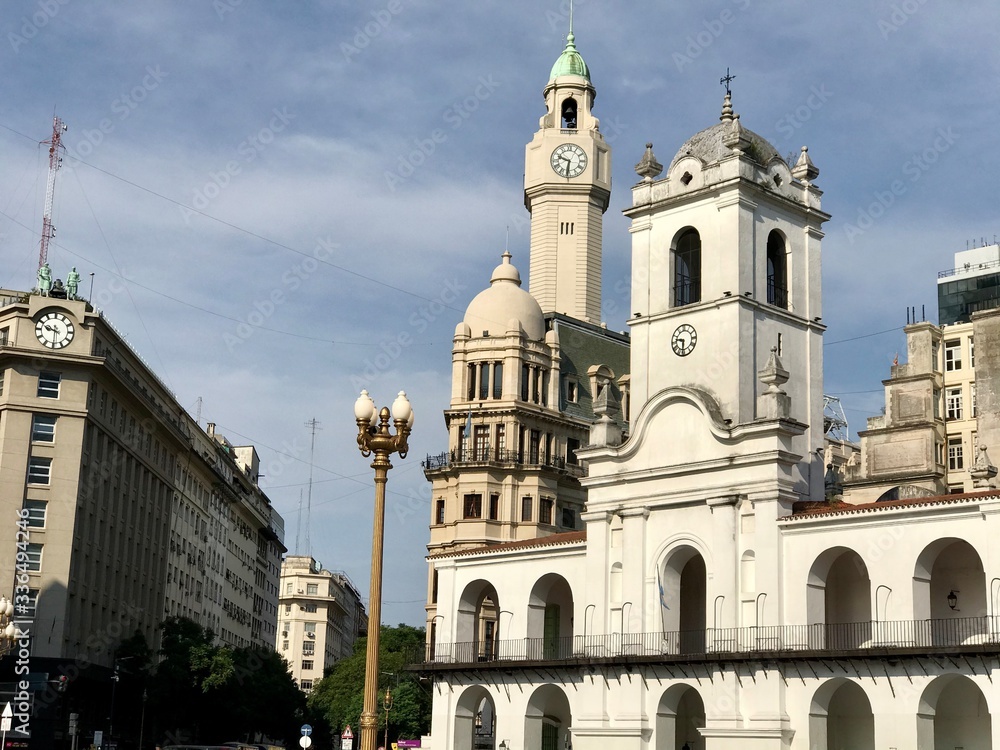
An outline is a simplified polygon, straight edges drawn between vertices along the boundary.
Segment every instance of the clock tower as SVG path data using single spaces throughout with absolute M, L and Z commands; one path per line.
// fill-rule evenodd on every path
M 526 147 L 524 187 L 525 206 L 531 214 L 530 290 L 545 313 L 561 313 L 595 324 L 601 323 L 601 258 L 603 213 L 608 209 L 611 187 L 610 149 L 599 129 L 599 121 L 591 114 L 596 92 L 590 80 L 589 69 L 577 50 L 571 24 L 565 48 L 553 67 L 544 93 L 546 111 L 532 140 Z

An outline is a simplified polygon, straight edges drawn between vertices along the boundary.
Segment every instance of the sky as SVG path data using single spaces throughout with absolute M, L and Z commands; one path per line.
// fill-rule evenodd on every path
M 451 336 L 470 299 L 485 287 L 506 243 L 527 282 L 529 226 L 522 195 L 523 149 L 538 127 L 549 70 L 565 45 L 569 0 L 483 0 L 473 3 L 409 0 L 277 2 L 222 0 L 117 3 L 76 0 L 6 0 L 0 30 L 0 286 L 24 290 L 34 285 L 44 204 L 49 139 L 54 113 L 67 122 L 65 159 L 57 181 L 50 263 L 57 278 L 76 266 L 92 299 L 203 426 L 210 421 L 234 444 L 255 444 L 262 460 L 262 486 L 286 521 L 286 546 L 347 574 L 368 598 L 374 474 L 356 447 L 353 402 L 363 387 L 383 406 L 405 389 L 417 415 L 407 458 L 394 457 L 388 485 L 383 623 L 423 624 L 430 494 L 420 460 L 448 447 L 442 414 L 450 396 Z M 727 67 L 741 122 L 788 155 L 808 144 L 829 220 L 823 242 L 825 393 L 840 397 L 853 433 L 883 406 L 882 383 L 897 352 L 904 361 L 906 309 L 936 321 L 936 273 L 953 266 L 953 254 L 1000 234 L 996 147 L 999 5 L 993 0 L 846 0 L 839 2 L 712 0 L 694 3 L 576 1 L 575 36 L 598 93 L 594 111 L 612 148 L 614 191 L 604 224 L 604 318 L 611 329 L 626 329 L 630 242 L 624 210 L 646 141 L 665 165 L 688 136 L 718 121 Z M 312 420 L 317 419 L 310 514 L 299 513 L 309 489 Z

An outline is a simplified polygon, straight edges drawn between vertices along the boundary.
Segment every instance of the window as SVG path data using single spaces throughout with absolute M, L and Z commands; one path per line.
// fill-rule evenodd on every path
M 562 128 L 572 130 L 577 129 L 577 103 L 574 98 L 569 97 L 562 102 L 561 110 Z
M 496 427 L 496 460 L 501 461 L 506 460 L 506 447 L 505 424 L 498 424 Z
M 0 369 L 0 395 L 2 395 L 4 390 L 5 370 Z
M 293 583 L 291 582 L 287 582 L 286 585 L 286 594 L 292 594 L 293 592 Z
M 548 525 L 552 525 L 553 500 L 549 498 L 542 498 L 540 501 L 539 523 Z
M 474 428 L 474 460 L 481 461 L 489 460 L 490 451 L 489 446 L 490 429 L 489 425 L 476 425 Z
M 532 496 L 526 496 L 522 498 L 521 507 L 521 522 L 530 522 L 532 519 Z
M 477 493 L 465 494 L 463 508 L 463 517 L 467 519 L 477 519 L 482 517 L 482 495 Z
M 33 414 L 31 441 L 36 442 L 43 442 L 50 443 L 54 442 L 54 436 L 57 417 L 55 415 Z
M 937 419 L 941 417 L 941 391 L 938 389 L 933 389 L 932 399 L 933 401 L 934 418 Z
M 576 527 L 576 515 L 575 510 L 568 508 L 563 508 L 561 512 L 561 523 L 562 527 L 572 529 Z
M 490 364 L 484 362 L 479 365 L 479 400 L 486 400 L 488 397 L 490 380 L 489 375 Z
M 302 671 L 312 671 L 314 667 L 314 660 L 303 660 L 301 663 L 301 667 Z
M 316 613 L 318 608 L 316 602 L 310 602 L 305 605 L 305 612 L 310 613 Z
M 318 595 L 318 584 L 314 583 L 306 585 L 306 591 L 307 595 Z
M 963 419 L 962 391 L 962 387 L 951 387 L 946 389 L 946 418 L 949 420 L 959 420 Z
M 26 608 L 23 612 L 18 611 L 18 615 L 23 618 L 34 618 L 36 611 L 37 601 L 39 593 L 39 589 L 29 589 L 27 596 L 28 598 L 26 603 L 22 602 Z
M 286 652 L 289 648 L 289 641 L 287 640 L 283 640 L 282 643 L 282 650 Z
M 28 543 L 26 553 L 27 570 L 32 571 L 40 571 L 41 569 L 43 544 L 35 543 Z
M 973 337 L 969 337 L 969 351 L 970 367 L 975 368 L 975 362 L 974 341 Z
M 781 235 L 776 231 L 771 231 L 768 237 L 767 244 L 767 303 L 787 310 L 788 303 L 787 296 L 786 255 L 785 243 Z
M 470 363 L 467 368 L 468 376 L 467 400 L 470 401 L 475 400 L 477 367 L 474 363 Z
M 503 362 L 495 362 L 493 366 L 493 398 L 498 399 L 502 398 L 503 368 Z
M 314 622 L 307 622 L 303 624 L 304 632 L 309 633 L 315 633 L 318 625 Z
M 313 687 L 313 680 L 308 680 L 304 679 L 300 681 L 301 690 L 306 691 L 311 691 Z
M 530 375 L 530 369 L 527 364 L 523 364 L 522 367 L 520 388 L 521 394 L 521 400 L 527 402 L 529 399 Z
M 948 466 L 949 470 L 960 470 L 964 468 L 963 446 L 961 437 L 950 437 L 947 442 L 948 458 Z
M 573 438 L 567 438 L 567 447 L 566 460 L 567 464 L 575 465 L 579 463 L 575 452 L 580 448 L 580 440 Z
M 431 602 L 435 604 L 438 600 L 438 586 L 439 582 L 438 575 L 438 571 L 435 569 L 433 572 L 432 581 Z
M 285 604 L 285 614 L 290 614 L 291 612 L 292 605 L 290 604 Z
M 312 640 L 305 640 L 302 645 L 302 656 L 313 656 L 315 653 L 315 642 Z
M 40 372 L 38 378 L 37 397 L 59 399 L 61 375 L 59 373 L 45 372 Z
M 24 501 L 23 507 L 27 512 L 27 523 L 29 527 L 38 528 L 45 528 L 46 514 L 47 501 L 28 499 Z
M 445 523 L 445 501 L 442 499 L 437 499 L 435 507 L 435 519 L 434 523 L 439 525 Z
M 530 433 L 529 452 L 528 463 L 533 464 L 539 464 L 539 453 L 541 437 L 541 434 L 539 430 L 531 430 Z
M 7 346 L 9 342 L 9 327 L 0 328 L 0 346 Z
M 500 495 L 496 493 L 490 495 L 489 508 L 489 520 L 498 520 Z
M 577 403 L 578 399 L 578 389 L 576 381 L 567 379 L 566 384 L 566 399 L 568 403 Z
M 970 401 L 971 417 L 975 419 L 978 415 L 977 406 L 977 398 L 976 383 L 973 381 L 970 385 Z
M 688 229 L 683 232 L 678 239 L 673 255 L 673 292 L 674 306 L 680 306 L 700 302 L 701 293 L 701 251 L 700 236 L 696 230 Z
M 956 371 L 962 369 L 961 352 L 961 340 L 953 340 L 951 341 L 946 341 L 944 345 L 945 371 Z
M 50 481 L 52 458 L 33 457 L 29 457 L 28 474 L 28 483 L 32 484 L 49 485 Z

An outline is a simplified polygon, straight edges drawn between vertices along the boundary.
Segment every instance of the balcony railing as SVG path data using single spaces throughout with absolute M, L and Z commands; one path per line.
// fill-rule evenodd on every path
M 547 467 L 569 472 L 576 475 L 582 475 L 582 467 L 577 464 L 567 463 L 566 459 L 558 456 L 546 456 L 532 450 L 522 452 L 503 450 L 495 450 L 488 446 L 481 447 L 461 452 L 452 451 L 433 455 L 428 454 L 422 464 L 424 470 L 437 470 L 455 466 L 485 465 L 531 467 Z
M 645 633 L 624 633 L 556 638 L 534 638 L 428 645 L 423 657 L 424 664 L 481 665 L 485 662 L 585 661 L 599 659 L 639 658 L 650 661 L 671 661 L 711 655 L 724 655 L 731 658 L 764 653 L 775 655 L 809 652 L 827 652 L 831 654 L 869 650 L 924 650 L 929 653 L 964 646 L 990 645 L 1000 649 L 1000 617 L 976 617 L 930 620 L 888 621 L 790 626 L 770 626 Z

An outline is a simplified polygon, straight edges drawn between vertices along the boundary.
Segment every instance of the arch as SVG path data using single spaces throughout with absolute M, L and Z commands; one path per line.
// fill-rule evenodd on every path
M 463 591 L 458 603 L 458 609 L 456 615 L 456 631 L 455 658 L 460 661 L 486 661 L 495 659 L 499 636 L 498 622 L 500 609 L 499 599 L 495 587 L 487 580 L 479 579 L 469 583 Z
M 481 685 L 472 685 L 465 689 L 456 701 L 453 742 L 451 746 L 456 750 L 496 750 L 496 707 L 493 697 L 487 688 Z
M 663 593 L 659 606 L 662 615 L 663 635 L 667 652 L 675 653 L 704 653 L 707 618 L 707 573 L 705 559 L 697 549 L 687 544 L 683 544 L 674 548 L 665 559 L 659 578 Z
M 992 746 L 992 721 L 986 697 L 978 685 L 968 677 L 952 673 L 939 676 L 930 682 L 921 695 L 917 715 L 917 738 L 920 747 L 943 748 L 963 747 L 967 750 L 990 750 Z
M 697 303 L 701 300 L 701 244 L 700 235 L 697 230 L 691 227 L 687 227 L 679 232 L 674 241 L 671 256 L 672 284 L 673 282 L 672 299 L 674 307 Z
M 560 113 L 561 119 L 561 128 L 575 131 L 578 127 L 578 107 L 576 99 L 571 96 L 563 100 Z
M 657 707 L 654 741 L 655 750 L 681 750 L 686 746 L 691 750 L 703 750 L 706 744 L 699 730 L 705 727 L 705 712 L 704 701 L 696 688 L 688 684 L 680 683 L 671 686 L 662 694 Z
M 810 569 L 807 580 L 807 616 L 809 625 L 822 627 L 811 628 L 810 645 L 815 648 L 844 649 L 860 648 L 871 639 L 871 582 L 865 563 L 859 554 L 850 548 L 837 546 L 826 550 L 817 556 Z
M 564 691 L 558 686 L 551 684 L 545 684 L 538 687 L 529 698 L 525 711 L 523 748 L 541 748 L 541 750 L 561 750 L 572 745 L 571 731 L 572 717 L 569 701 Z
M 527 635 L 530 658 L 556 659 L 568 656 L 572 653 L 573 629 L 573 609 L 574 603 L 572 590 L 565 578 L 558 574 L 548 573 L 539 578 L 532 587 L 529 597 L 527 615 Z
M 809 723 L 809 746 L 815 750 L 824 750 L 849 747 L 853 750 L 875 750 L 874 719 L 869 698 L 863 687 L 857 683 L 845 678 L 835 678 L 826 681 L 815 692 L 811 703 Z
M 766 249 L 766 262 L 767 300 L 768 304 L 784 309 L 788 309 L 787 243 L 784 236 L 779 230 L 773 230 L 768 234 Z
M 919 554 L 914 566 L 913 583 L 914 619 L 929 622 L 923 633 L 930 645 L 960 645 L 964 643 L 980 641 L 989 630 L 987 584 L 982 560 L 977 550 L 965 540 L 949 536 L 930 543 Z

